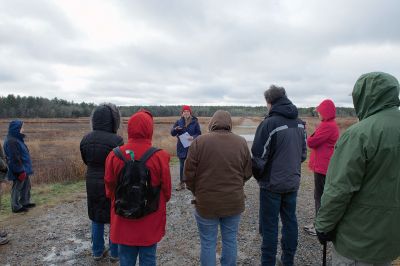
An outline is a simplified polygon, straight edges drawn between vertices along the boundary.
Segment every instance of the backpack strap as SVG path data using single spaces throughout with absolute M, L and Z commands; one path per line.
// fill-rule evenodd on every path
M 128 161 L 122 153 L 121 149 L 119 148 L 121 147 L 117 147 L 113 149 L 114 154 L 121 160 L 125 162 L 126 164 Z
M 142 164 L 145 164 L 148 159 L 156 152 L 160 151 L 161 149 L 155 147 L 151 147 L 141 156 L 140 160 Z

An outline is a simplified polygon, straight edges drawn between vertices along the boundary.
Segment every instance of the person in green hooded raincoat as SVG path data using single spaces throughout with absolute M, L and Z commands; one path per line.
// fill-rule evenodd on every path
M 400 256 L 400 118 L 399 81 L 394 77 L 386 73 L 378 72 L 361 75 L 355 84 L 352 94 L 355 109 L 359 122 L 348 128 L 338 141 L 328 169 L 325 186 L 319 211 L 316 220 L 316 228 L 319 240 L 322 244 L 332 240 L 334 247 L 332 254 L 332 265 L 390 265 L 393 260 Z

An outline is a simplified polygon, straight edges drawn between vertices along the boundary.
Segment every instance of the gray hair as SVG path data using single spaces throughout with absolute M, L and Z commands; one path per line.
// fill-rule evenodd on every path
M 286 96 L 286 92 L 284 88 L 275 85 L 271 85 L 264 93 L 264 96 L 267 103 L 272 104 L 280 98 Z

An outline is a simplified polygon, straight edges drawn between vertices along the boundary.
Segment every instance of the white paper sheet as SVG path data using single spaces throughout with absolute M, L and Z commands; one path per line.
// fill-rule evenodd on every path
M 179 134 L 179 138 L 184 148 L 189 147 L 191 144 L 193 140 L 189 140 L 189 136 L 190 138 L 191 136 L 189 133 L 185 132 L 184 134 L 180 135 Z

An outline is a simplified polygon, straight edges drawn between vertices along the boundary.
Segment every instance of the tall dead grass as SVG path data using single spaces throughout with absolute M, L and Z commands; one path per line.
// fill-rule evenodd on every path
M 32 177 L 32 184 L 64 182 L 84 179 L 86 168 L 81 159 L 79 147 L 80 142 L 83 136 L 90 131 L 89 118 L 81 118 L 79 119 L 24 119 L 24 124 L 25 134 L 27 135 L 26 142 L 31 154 L 35 174 Z M 173 156 L 176 156 L 176 147 L 177 139 L 169 134 L 174 123 L 180 117 L 155 117 L 154 122 L 153 145 L 165 150 Z M 262 119 L 259 117 L 232 117 L 234 131 L 240 134 L 254 134 L 257 126 Z M 338 118 L 337 121 L 341 131 L 343 131 L 358 120 L 355 118 Z M 303 118 L 308 125 L 306 126 L 308 134 L 312 133 L 319 122 L 317 118 L 308 118 Z M 208 133 L 208 124 L 211 118 L 207 117 L 198 117 L 200 125 L 203 134 Z M 0 119 L 0 136 L 4 138 L 7 133 L 9 120 L 4 119 Z M 127 143 L 127 124 L 128 118 L 124 117 L 122 126 L 118 133 Z M 252 126 L 238 129 L 240 125 Z

